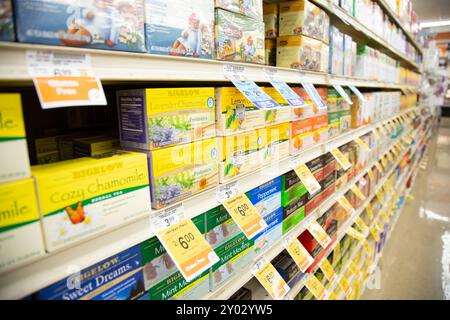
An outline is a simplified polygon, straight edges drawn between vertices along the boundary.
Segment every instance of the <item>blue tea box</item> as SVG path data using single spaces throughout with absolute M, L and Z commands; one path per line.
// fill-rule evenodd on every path
M 283 208 L 278 208 L 278 209 L 264 216 L 264 220 L 265 220 L 268 226 L 264 231 L 255 236 L 254 241 L 254 250 L 256 254 L 259 254 L 265 250 L 270 247 L 278 240 L 282 237 Z
M 0 0 L 0 41 L 15 41 L 14 22 L 13 17 L 12 0 Z
M 37 292 L 36 297 L 39 300 L 132 300 L 140 298 L 144 293 L 144 279 L 142 269 L 142 262 L 140 246 L 137 245 L 108 258 L 80 271 Z
M 188 57 L 210 59 L 214 59 L 214 0 L 192 0 L 188 1 L 180 0 L 173 0 L 169 1 L 161 0 L 145 0 L 145 31 L 147 52 L 157 54 Z
M 281 207 L 281 178 L 277 177 L 247 192 L 246 194 L 251 202 L 257 209 L 263 217 L 266 215 L 275 211 Z
M 19 42 L 24 42 L 44 44 L 113 50 L 145 52 L 144 23 L 144 0 L 79 0 L 75 1 L 69 0 L 14 0 L 14 6 L 17 37 Z

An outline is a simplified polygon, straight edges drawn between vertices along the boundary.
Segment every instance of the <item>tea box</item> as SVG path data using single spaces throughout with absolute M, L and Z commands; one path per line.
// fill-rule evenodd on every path
M 276 3 L 265 3 L 263 6 L 263 19 L 265 26 L 265 35 L 266 39 L 269 38 L 273 38 L 277 37 L 278 33 L 278 4 Z
M 112 152 L 119 147 L 119 140 L 113 137 L 107 135 L 105 136 L 94 136 L 81 138 L 77 138 L 73 140 L 73 147 L 74 157 L 91 157 L 100 155 Z
M 329 32 L 330 36 L 330 44 L 329 65 L 328 72 L 334 74 L 338 75 L 342 75 L 344 68 L 343 66 L 345 53 L 344 48 L 344 39 L 345 35 L 339 31 L 336 27 L 330 26 Z
M 106 154 L 98 158 L 82 158 L 47 164 L 32 167 L 32 174 L 35 178 L 41 217 L 47 251 L 53 251 L 68 245 L 82 241 L 147 215 L 150 213 L 150 195 L 147 163 L 145 154 L 119 151 L 110 154 Z
M 39 216 L 39 212 L 34 183 L 34 180 L 30 178 L 1 183 L 0 184 L 0 272 L 4 272 L 43 255 L 45 253 Z
M 37 164 L 44 164 L 56 162 L 60 160 L 59 156 L 58 145 L 57 140 L 58 136 L 51 136 L 45 137 L 35 139 L 35 155 Z
M 209 210 L 205 213 L 206 229 L 206 238 L 208 242 L 212 248 L 216 248 L 223 244 L 227 242 L 242 232 L 238 225 L 234 221 L 224 207 L 221 205 Z
M 15 41 L 14 21 L 13 14 L 12 0 L 0 0 L 0 10 L 1 14 L 0 19 L 0 41 Z
M 231 136 L 217 138 L 219 147 L 219 180 L 221 184 L 237 176 L 248 173 L 260 168 L 263 162 L 263 153 L 265 150 L 264 140 L 259 136 L 257 131 L 242 133 Z
M 302 1 L 288 1 L 280 3 L 279 30 L 280 36 L 302 34 L 322 41 L 328 44 L 329 40 L 328 31 L 330 23 L 328 15 L 318 7 L 306 0 Z
M 282 233 L 285 234 L 297 225 L 306 215 L 305 207 L 307 199 L 306 193 L 301 196 L 295 197 L 290 203 L 283 207 L 283 214 Z M 292 193 L 296 192 L 298 195 L 301 191 L 297 188 L 293 190 L 290 192 Z
M 119 91 L 117 95 L 121 146 L 128 148 L 136 148 L 144 150 L 154 150 L 158 148 L 167 147 L 203 139 L 215 137 L 215 133 L 214 88 L 163 88 L 161 89 L 144 89 Z
M 287 252 L 283 252 L 272 260 L 272 264 L 286 283 L 292 288 L 304 275 L 300 270 L 295 262 Z
M 2 155 L 0 161 L 0 183 L 13 180 L 22 179 L 30 177 L 30 168 L 25 128 L 22 112 L 22 107 L 20 94 L 8 94 L 4 93 L 0 95 L 0 154 Z
M 313 101 L 311 97 L 307 93 L 305 89 L 301 87 L 292 87 L 293 91 L 302 98 L 305 104 L 300 107 L 293 108 L 292 115 L 292 120 L 296 120 L 314 117 L 327 114 L 327 108 L 318 107 Z M 316 88 L 317 91 L 322 99 L 325 101 L 327 100 L 328 90 L 325 88 Z
M 181 0 L 169 1 L 149 0 L 145 0 L 145 32 L 147 52 L 157 54 L 198 58 L 214 59 L 214 0 L 193 0 L 188 2 Z
M 281 124 L 275 125 L 261 129 L 258 129 L 258 134 L 264 142 L 261 144 L 265 147 L 263 151 L 262 158 L 263 164 L 273 162 L 274 160 L 278 160 L 283 159 L 289 156 L 289 152 L 290 144 L 289 140 L 290 130 L 290 124 L 287 122 Z
M 340 133 L 340 121 L 339 112 L 329 112 L 328 115 L 328 135 L 329 139 L 331 139 L 339 135 Z
M 264 37 L 264 22 L 255 20 L 245 16 L 221 9 L 216 9 L 215 14 L 215 38 L 216 60 L 246 62 L 260 64 L 264 64 L 265 60 Z
M 53 284 L 37 292 L 35 297 L 39 300 L 132 300 L 139 299 L 144 293 L 144 279 L 142 269 L 140 245 L 136 245 L 82 270 L 77 271 L 72 275 Z
M 263 21 L 263 0 L 243 0 L 245 1 L 239 0 L 215 0 L 215 7 L 220 8 L 249 17 L 254 19 L 258 21 Z
M 209 289 L 209 269 L 190 282 L 187 282 L 177 268 L 175 264 L 157 237 L 153 237 L 140 244 L 141 249 L 145 288 L 151 300 L 186 299 L 199 299 L 208 293 Z M 201 214 L 191 219 L 202 235 L 206 233 L 205 214 Z
M 249 199 L 258 211 L 263 217 L 275 211 L 281 207 L 281 178 L 277 177 L 251 190 L 246 193 Z
M 328 177 L 329 175 L 333 175 L 333 177 L 337 167 L 337 162 L 332 154 L 328 152 L 322 156 L 323 166 L 323 175 L 324 179 Z
M 323 115 L 317 116 L 311 119 L 313 119 L 313 131 L 314 131 L 313 135 L 313 139 L 314 143 L 320 143 L 324 142 L 329 139 L 328 138 L 328 115 L 327 114 Z
M 339 124 L 340 132 L 343 133 L 347 131 L 351 128 L 351 118 L 352 120 L 351 111 L 349 110 L 342 110 L 340 111 L 339 112 Z
M 280 107 L 265 109 L 261 109 L 261 111 L 264 115 L 264 125 L 266 126 L 273 125 L 279 123 L 284 123 L 290 121 L 291 117 L 291 107 L 287 101 L 283 97 L 274 87 L 262 87 L 263 91 L 271 97 Z
M 304 195 L 306 194 L 307 190 L 296 173 L 292 170 L 286 173 L 281 176 L 281 202 L 283 207 L 287 206 Z
M 351 36 L 344 34 L 343 37 L 343 73 L 341 73 L 345 76 L 349 76 L 349 78 L 352 74 L 352 56 L 354 52 L 353 51 L 356 47 L 353 46 L 354 41 L 353 43 Z
M 313 128 L 314 124 L 314 118 L 301 119 L 303 120 L 292 121 L 290 124 L 291 128 L 290 137 L 290 154 L 293 155 L 297 154 L 302 151 L 310 147 L 314 144 L 314 132 Z
M 266 38 L 265 41 L 265 65 L 274 66 L 276 66 L 276 57 L 277 53 L 276 48 L 276 39 L 268 38 Z
M 319 40 L 318 40 L 301 35 L 290 35 L 288 36 L 279 36 L 277 39 L 277 58 L 276 56 L 277 67 L 281 67 L 305 70 L 318 71 L 326 72 L 328 70 L 324 68 L 324 60 L 326 59 L 328 65 L 328 47 Z
M 62 0 L 14 0 L 14 6 L 17 37 L 19 42 L 24 42 L 44 44 L 113 50 L 136 51 L 145 52 L 144 23 L 144 0 L 116 1 L 80 0 L 75 3 Z
M 256 255 L 260 254 L 266 250 L 271 247 L 281 238 L 282 234 L 283 211 L 281 207 L 279 208 L 265 215 L 264 214 L 264 219 L 267 224 L 267 228 L 261 232 L 253 238 L 254 242 L 254 250 Z
M 148 169 L 150 174 L 150 178 L 152 206 L 156 210 L 187 198 L 204 190 L 218 185 L 219 180 L 218 169 L 218 145 L 216 137 L 209 139 L 155 150 L 146 152 L 148 159 Z

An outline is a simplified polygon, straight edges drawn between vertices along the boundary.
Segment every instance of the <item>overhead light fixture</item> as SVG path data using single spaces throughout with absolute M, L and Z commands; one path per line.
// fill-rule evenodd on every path
M 443 20 L 439 21 L 434 21 L 426 22 L 422 22 L 419 24 L 421 29 L 426 28 L 437 27 L 450 25 L 450 20 Z

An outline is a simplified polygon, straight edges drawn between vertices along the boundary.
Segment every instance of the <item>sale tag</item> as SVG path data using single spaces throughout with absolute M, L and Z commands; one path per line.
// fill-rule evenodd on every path
M 389 161 L 393 162 L 394 161 L 393 156 L 390 151 L 387 152 L 387 156 L 389 160 Z
M 307 229 L 313 236 L 320 245 L 324 248 L 325 248 L 333 241 L 317 221 L 313 220 L 307 227 Z
M 388 167 L 388 163 L 385 157 L 386 156 L 382 156 L 380 160 L 381 160 L 381 164 L 383 165 L 384 169 L 387 169 Z
M 347 199 L 344 195 L 343 195 L 339 197 L 337 201 L 349 215 L 353 215 L 355 212 L 355 210 Z
M 372 251 L 371 247 L 369 243 L 365 238 L 362 242 L 363 247 L 367 253 L 368 256 L 371 256 Z
M 386 223 L 389 223 L 390 221 L 390 219 L 387 213 L 383 210 L 382 209 L 380 213 L 383 219 Z
M 334 88 L 339 94 L 342 98 L 344 98 L 347 103 L 351 105 L 353 103 L 351 99 L 345 91 L 341 85 L 333 84 L 332 85 Z
M 341 277 L 339 284 L 341 288 L 344 292 L 345 296 L 351 295 L 352 289 L 349 284 L 347 280 L 345 277 Z
M 372 208 L 370 203 L 368 203 L 366 207 L 366 210 L 371 220 L 373 219 L 374 215 Z
M 312 173 L 306 165 L 307 164 L 300 164 L 299 165 L 298 160 L 294 159 L 291 164 L 292 167 L 309 193 L 312 195 L 318 192 L 321 188 L 321 186 Z
M 365 239 L 365 235 L 361 233 L 352 227 L 350 227 L 346 229 L 346 234 L 347 234 L 352 237 L 356 239 L 361 241 L 361 240 Z
M 225 77 L 229 79 L 238 90 L 250 101 L 258 108 L 261 109 L 275 108 L 279 106 L 272 98 L 259 87 L 258 87 L 254 81 L 248 79 L 245 74 L 246 72 L 244 66 L 240 65 L 225 64 L 223 67 Z
M 379 188 L 381 189 L 377 191 L 376 195 L 380 203 L 384 203 L 385 198 L 384 195 L 384 191 L 383 193 L 382 188 Z
M 302 272 L 305 272 L 314 261 L 313 257 L 309 253 L 303 246 L 300 242 L 296 237 L 287 237 L 284 242 L 284 246 L 294 261 Z
M 370 231 L 372 235 L 376 242 L 378 242 L 380 239 L 378 229 L 376 227 L 372 227 Z
M 370 149 L 365 142 L 358 137 L 353 140 L 363 149 L 367 152 L 370 152 Z
M 220 260 L 217 255 L 192 221 L 191 219 L 185 219 L 181 221 L 173 224 L 170 227 L 156 231 L 155 233 L 159 240 L 162 244 L 187 282 L 191 281 Z
M 383 173 L 384 171 L 382 167 L 379 162 L 376 162 L 375 165 L 377 169 L 380 173 Z
M 267 228 L 267 224 L 261 215 L 248 198 L 243 192 L 233 197 L 222 202 L 222 203 L 226 210 L 249 240 L 254 237 L 262 231 Z
M 348 86 L 356 95 L 361 101 L 362 102 L 366 102 L 366 100 L 363 94 L 353 85 L 348 85 Z
M 375 177 L 373 173 L 372 168 L 369 168 L 368 171 L 367 171 L 371 182 L 373 182 L 375 179 Z
M 318 108 L 327 108 L 327 106 L 320 95 L 319 94 L 313 84 L 304 78 L 299 74 L 300 79 L 299 80 L 308 95 L 312 100 L 317 107 Z
M 252 273 L 273 299 L 278 300 L 282 299 L 286 295 L 290 288 L 272 264 L 264 258 L 255 263 L 252 269 Z
M 350 188 L 353 193 L 362 201 L 364 201 L 366 198 L 366 196 L 364 195 L 356 184 L 355 184 L 350 187 Z
M 33 80 L 42 108 L 47 109 L 62 107 L 94 105 L 106 105 L 107 103 L 103 88 L 99 79 L 94 73 L 91 67 L 90 55 L 86 53 L 73 52 L 69 53 L 63 52 L 57 52 L 46 50 L 27 50 L 26 56 L 28 71 Z
M 277 75 L 277 69 L 270 68 L 265 68 L 264 71 L 265 74 L 271 84 L 279 93 L 291 106 L 296 107 L 305 106 L 306 104 L 301 97 L 296 94 L 287 83 L 280 79 Z
M 323 300 L 327 295 L 326 289 L 324 287 L 321 282 L 317 279 L 315 275 L 311 274 L 306 278 L 305 285 L 307 288 L 314 296 L 317 300 Z
M 325 276 L 331 283 L 335 281 L 337 277 L 337 276 L 333 268 L 327 258 L 326 260 L 326 257 L 320 266 L 320 270 L 321 269 Z
M 355 223 L 361 231 L 362 233 L 367 234 L 369 232 L 369 228 L 368 227 L 360 217 L 358 217 L 355 219 Z
M 342 169 L 347 170 L 351 167 L 351 164 L 347 158 L 338 148 L 335 148 L 330 151 L 330 152 L 336 160 L 341 167 Z

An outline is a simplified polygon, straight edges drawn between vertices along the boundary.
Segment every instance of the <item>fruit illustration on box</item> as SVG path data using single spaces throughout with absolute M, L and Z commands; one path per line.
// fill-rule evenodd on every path
M 72 224 L 76 224 L 81 223 L 86 219 L 85 214 L 82 202 L 78 202 L 75 208 L 75 209 L 70 206 L 66 206 L 65 210 Z
M 224 222 L 220 227 L 222 231 L 222 234 L 224 238 L 228 236 L 229 232 L 228 227 Z
M 303 116 L 303 107 L 298 107 L 300 108 L 294 108 L 294 112 L 295 116 L 297 116 L 299 118 Z
M 207 236 L 209 244 L 212 245 L 216 244 L 218 239 L 217 240 L 217 235 L 215 231 L 214 230 L 214 229 L 209 232 L 208 232 Z
M 265 122 L 268 123 L 272 123 L 276 121 L 277 115 L 277 109 L 270 109 L 272 110 L 267 110 L 265 113 Z
M 232 131 L 236 131 L 241 128 L 242 124 L 246 117 L 242 115 L 242 112 L 240 112 L 240 107 L 239 109 L 237 105 L 236 108 L 231 108 L 231 106 L 227 106 L 226 119 L 226 127 L 227 129 L 231 129 Z
M 300 150 L 302 148 L 303 144 L 303 142 L 301 138 L 298 137 L 294 139 L 294 143 L 293 144 L 295 149 Z
M 207 182 L 208 182 L 206 178 L 201 178 L 198 183 L 199 190 L 202 190 L 206 188 L 207 184 Z

